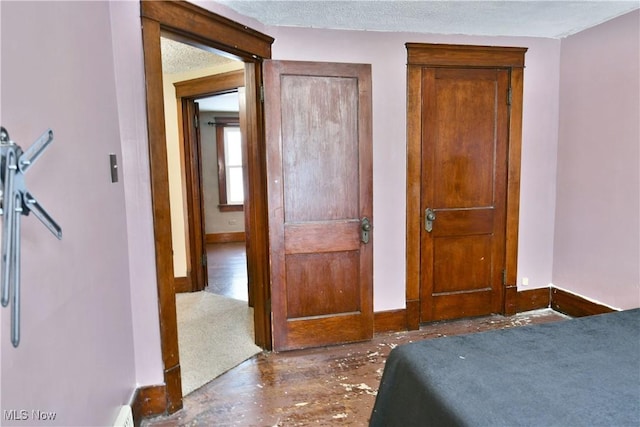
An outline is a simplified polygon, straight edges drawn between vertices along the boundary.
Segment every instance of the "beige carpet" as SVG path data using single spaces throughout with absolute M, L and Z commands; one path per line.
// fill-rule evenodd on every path
M 224 297 L 203 291 L 192 293 L 182 293 L 176 295 L 178 327 L 178 336 L 183 395 L 186 395 L 249 358 L 262 351 L 254 342 L 253 317 L 253 309 L 247 306 L 247 302 Z

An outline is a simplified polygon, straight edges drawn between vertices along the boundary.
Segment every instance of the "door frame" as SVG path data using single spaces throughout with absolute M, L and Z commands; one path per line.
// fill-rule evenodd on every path
M 180 282 L 174 282 L 174 288 L 176 292 L 192 292 L 204 290 L 206 281 L 206 258 L 202 258 L 205 251 L 203 228 L 204 228 L 202 197 L 200 142 L 199 130 L 196 126 L 196 120 L 192 117 L 196 114 L 197 108 L 193 98 L 178 98 L 178 124 L 181 155 L 181 167 L 184 179 L 183 191 L 185 192 L 184 203 L 184 208 L 186 212 L 185 222 L 187 238 L 186 251 L 187 270 L 185 287 L 180 289 Z
M 159 318 L 164 384 L 163 398 L 166 413 L 172 413 L 182 408 L 182 396 L 178 344 L 169 197 L 160 38 L 162 31 L 183 37 L 185 42 L 198 47 L 235 58 L 245 62 L 245 82 L 247 105 L 247 169 L 249 173 L 249 204 L 245 208 L 248 268 L 249 279 L 255 290 L 254 317 L 256 344 L 269 350 L 271 346 L 271 331 L 269 301 L 268 249 L 264 128 L 263 112 L 260 96 L 262 77 L 261 63 L 263 59 L 270 59 L 273 38 L 192 4 L 176 1 L 156 1 L 142 0 L 141 5 L 142 33 L 144 57 L 151 188 L 156 261 Z
M 507 176 L 505 270 L 502 294 L 502 314 L 511 315 L 516 313 L 517 281 L 517 258 L 519 211 L 522 118 L 524 58 L 527 48 L 414 43 L 406 43 L 407 53 L 407 156 L 406 223 L 406 298 L 407 328 L 415 330 L 420 328 L 420 291 L 421 275 L 420 240 L 423 215 L 421 208 L 422 157 L 421 152 L 422 121 L 421 112 L 421 80 L 422 68 L 426 66 L 443 67 L 465 67 L 500 68 L 509 70 L 510 104 L 508 123 L 508 155 Z
M 192 79 L 174 83 L 176 100 L 178 105 L 178 125 L 180 136 L 181 149 L 184 154 L 183 163 L 186 195 L 187 227 L 188 242 L 187 261 L 187 280 L 183 289 L 178 289 L 179 283 L 176 283 L 176 292 L 191 292 L 203 290 L 206 279 L 206 258 L 204 263 L 202 257 L 206 255 L 204 213 L 202 209 L 203 194 L 200 139 L 197 146 L 192 146 L 189 141 L 193 141 L 191 131 L 196 126 L 195 121 L 188 106 L 190 102 L 200 98 L 236 89 L 244 86 L 244 70 L 237 70 L 209 76 Z M 243 181 L 248 182 L 247 176 Z M 186 110 L 190 114 L 185 114 Z

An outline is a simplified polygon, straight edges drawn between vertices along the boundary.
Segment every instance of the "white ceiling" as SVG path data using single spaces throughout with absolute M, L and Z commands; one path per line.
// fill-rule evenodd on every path
M 217 0 L 245 16 L 251 17 L 266 25 L 332 29 L 474 35 L 489 36 L 525 36 L 551 38 L 562 38 L 639 8 L 639 0 L 613 1 L 527 1 L 523 0 L 501 1 L 441 1 L 425 0 L 403 1 L 376 0 L 372 1 L 356 0 L 309 0 L 305 1 L 247 0 Z
M 239 112 L 239 98 L 237 92 L 232 92 L 228 93 L 200 99 L 196 100 L 199 105 L 199 110 L 202 112 Z

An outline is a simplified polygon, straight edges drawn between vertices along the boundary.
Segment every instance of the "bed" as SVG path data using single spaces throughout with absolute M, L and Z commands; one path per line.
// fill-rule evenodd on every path
M 370 421 L 370 427 L 451 426 L 640 426 L 640 309 L 635 309 L 544 324 L 458 336 L 438 338 L 399 346 L 392 350 L 386 363 Z

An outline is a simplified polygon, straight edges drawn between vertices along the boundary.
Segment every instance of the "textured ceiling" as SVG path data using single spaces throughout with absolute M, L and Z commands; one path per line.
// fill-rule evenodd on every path
M 377 31 L 478 35 L 485 36 L 524 36 L 554 38 L 562 38 L 606 21 L 640 7 L 639 0 L 615 1 L 420 1 L 390 1 L 386 0 L 368 1 L 352 0 L 348 1 L 324 0 L 292 1 L 258 0 L 217 0 L 241 14 L 255 19 L 265 25 Z
M 421 0 L 408 1 L 318 0 L 297 1 L 265 0 L 218 0 L 218 2 L 269 26 L 287 26 L 313 28 L 400 32 L 412 32 L 442 34 L 458 34 L 492 36 L 524 36 L 554 38 L 562 38 L 596 25 L 640 7 L 640 0 L 616 1 L 527 1 L 523 0 L 503 1 L 461 1 L 455 0 L 443 1 Z M 162 37 L 163 72 L 170 74 L 217 66 L 233 60 L 185 44 Z
M 170 74 L 180 73 L 218 66 L 233 61 L 233 60 L 192 46 L 163 37 L 161 37 L 161 48 L 163 73 Z

